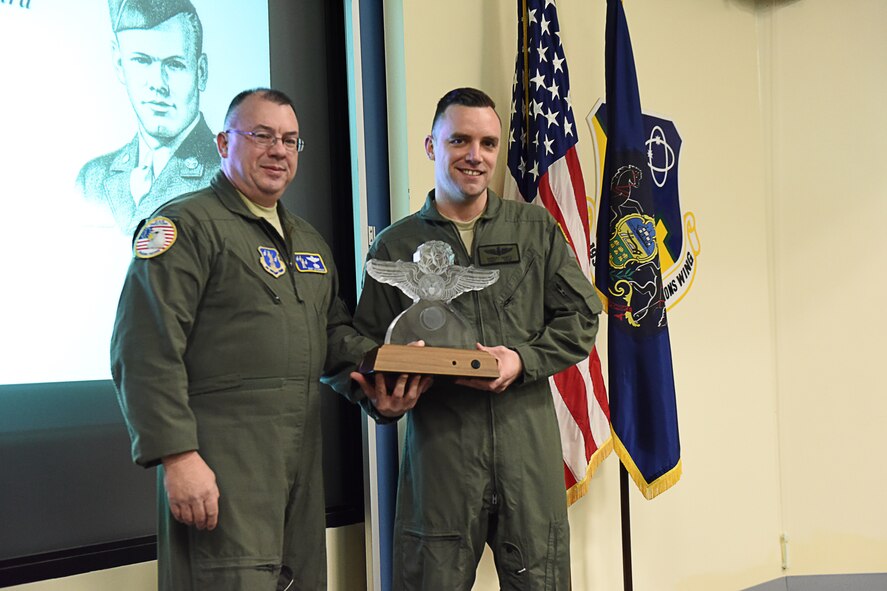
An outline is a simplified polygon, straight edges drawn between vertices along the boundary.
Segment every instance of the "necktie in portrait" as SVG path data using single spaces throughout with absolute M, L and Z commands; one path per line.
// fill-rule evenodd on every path
M 153 181 L 153 169 L 152 162 L 150 159 L 146 162 L 142 163 L 132 170 L 130 177 L 130 190 L 136 204 L 149 192 Z

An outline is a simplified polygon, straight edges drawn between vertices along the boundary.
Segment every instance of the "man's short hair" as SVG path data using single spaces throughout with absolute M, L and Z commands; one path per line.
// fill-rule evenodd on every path
M 121 31 L 133 29 L 150 29 L 155 27 L 179 14 L 185 15 L 194 35 L 196 55 L 202 54 L 203 31 L 201 22 L 194 6 L 189 0 L 109 0 L 109 7 L 112 29 L 115 34 Z
M 471 107 L 490 107 L 495 111 L 495 102 L 487 94 L 480 90 L 469 87 L 457 88 L 448 92 L 438 101 L 431 128 L 432 134 L 438 121 L 443 115 L 447 108 L 452 105 L 457 105 Z
M 298 117 L 294 103 L 285 93 L 279 90 L 268 88 L 260 87 L 242 91 L 233 98 L 229 106 L 224 119 L 226 129 L 230 127 L 232 119 L 238 108 L 249 96 L 258 95 L 262 98 L 278 105 L 286 105 L 291 108 L 298 119 Z

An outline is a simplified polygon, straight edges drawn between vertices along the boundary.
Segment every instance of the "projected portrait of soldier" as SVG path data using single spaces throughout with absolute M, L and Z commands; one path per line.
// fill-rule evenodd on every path
M 218 169 L 220 160 L 213 135 L 200 111 L 200 93 L 206 88 L 209 61 L 203 51 L 203 29 L 195 8 L 189 0 L 108 0 L 113 34 L 112 47 L 115 74 L 125 88 L 138 122 L 138 130 L 130 142 L 118 150 L 91 160 L 81 170 L 77 179 L 78 188 L 87 199 L 105 204 L 124 233 L 132 233 L 140 220 L 149 216 L 156 208 L 175 196 L 205 187 Z

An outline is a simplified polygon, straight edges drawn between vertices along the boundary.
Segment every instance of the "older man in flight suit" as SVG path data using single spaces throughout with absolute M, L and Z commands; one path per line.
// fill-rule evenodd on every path
M 133 257 L 122 292 L 111 346 L 112 372 L 131 437 L 134 461 L 143 466 L 159 465 L 159 587 L 163 590 L 273 591 L 280 579 L 282 589 L 317 590 L 326 588 L 325 519 L 321 456 L 319 380 L 323 371 L 335 372 L 354 365 L 375 343 L 357 335 L 337 291 L 337 279 L 330 251 L 321 236 L 304 221 L 288 212 L 278 201 L 294 176 L 303 142 L 292 102 L 280 92 L 262 89 L 241 93 L 231 102 L 224 131 L 216 139 L 223 166 L 208 188 L 171 201 L 137 229 Z M 394 397 L 404 397 L 406 377 L 394 391 Z
M 435 185 L 421 210 L 389 227 L 375 239 L 367 258 L 388 261 L 411 261 L 418 246 L 433 239 L 450 244 L 455 254 L 455 264 L 499 271 L 499 280 L 485 289 L 462 294 L 449 303 L 476 329 L 480 348 L 497 358 L 500 377 L 492 381 L 475 378 L 452 381 L 440 378 L 419 398 L 377 397 L 371 400 L 377 414 L 390 419 L 406 413 L 407 426 L 398 492 L 394 547 L 394 590 L 470 591 L 485 543 L 491 546 L 502 590 L 570 588 L 569 536 L 560 437 L 547 377 L 585 358 L 594 344 L 601 304 L 551 215 L 544 208 L 500 199 L 488 188 L 498 156 L 501 128 L 493 101 L 480 90 L 465 88 L 452 91 L 440 99 L 424 149 L 435 165 Z M 355 327 L 380 341 L 392 320 L 413 303 L 403 292 L 367 277 L 355 315 Z M 369 391 L 359 373 L 351 376 Z
M 138 122 L 138 132 L 128 144 L 115 151 L 91 160 L 81 170 L 76 181 L 78 188 L 86 199 L 100 203 L 109 209 L 117 225 L 127 234 L 131 234 L 139 222 L 168 200 L 178 195 L 205 187 L 220 167 L 214 136 L 200 112 L 200 93 L 205 90 L 208 76 L 208 62 L 202 48 L 203 29 L 195 9 L 189 0 L 109 0 L 113 34 L 112 46 L 116 76 L 125 87 Z

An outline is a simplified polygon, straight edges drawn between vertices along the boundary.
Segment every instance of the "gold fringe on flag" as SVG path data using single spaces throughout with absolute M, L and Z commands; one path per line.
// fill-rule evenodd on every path
M 569 507 L 588 492 L 590 481 L 600 464 L 608 457 L 613 450 L 614 446 L 612 436 L 593 454 L 589 461 L 585 477 L 567 490 L 567 503 Z
M 637 467 L 631 456 L 611 427 L 611 433 L 615 452 L 622 462 L 631 477 L 646 499 L 651 500 L 678 482 L 682 474 L 682 461 L 680 458 L 676 465 L 670 470 L 652 482 L 648 483 Z

